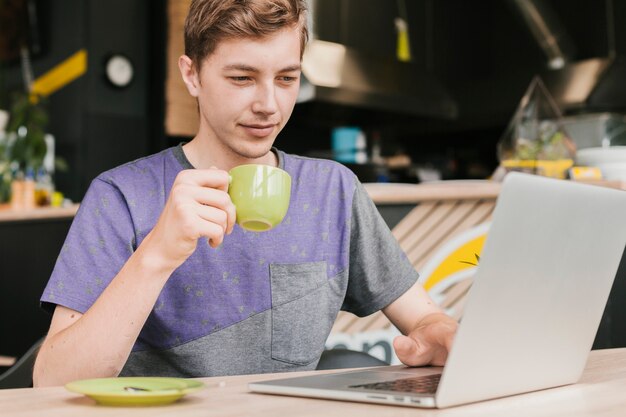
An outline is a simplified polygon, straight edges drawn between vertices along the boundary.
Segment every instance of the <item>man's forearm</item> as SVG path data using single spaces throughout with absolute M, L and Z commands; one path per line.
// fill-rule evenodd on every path
M 140 248 L 128 261 L 88 311 L 69 326 L 47 337 L 38 355 L 34 370 L 34 386 L 61 385 L 76 379 L 117 376 L 123 367 L 140 332 L 172 270 L 168 267 L 159 265 Z M 54 323 L 50 332 L 54 332 Z

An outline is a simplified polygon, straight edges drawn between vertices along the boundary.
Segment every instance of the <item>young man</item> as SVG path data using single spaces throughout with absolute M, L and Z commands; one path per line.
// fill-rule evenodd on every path
M 189 93 L 197 98 L 200 116 L 199 130 L 193 141 L 105 172 L 93 181 L 81 205 L 41 301 L 54 312 L 51 327 L 35 364 L 34 381 L 37 386 L 62 384 L 75 379 L 124 375 L 206 376 L 314 369 L 338 311 L 344 309 L 363 316 L 381 309 L 404 334 L 393 342 L 398 356 L 406 365 L 444 364 L 457 324 L 436 307 L 416 280 L 416 274 L 354 175 L 338 163 L 288 155 L 271 147 L 292 112 L 298 92 L 301 56 L 307 37 L 305 0 L 193 0 L 185 27 L 185 53 L 178 64 Z M 228 169 L 249 162 L 283 167 L 292 177 L 292 197 L 286 219 L 273 230 L 261 233 L 246 232 L 235 225 L 235 209 L 228 195 Z

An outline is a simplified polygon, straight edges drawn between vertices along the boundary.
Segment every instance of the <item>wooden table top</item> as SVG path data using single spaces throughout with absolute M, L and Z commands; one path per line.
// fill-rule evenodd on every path
M 594 351 L 590 355 L 586 370 L 578 384 L 441 410 L 408 408 L 404 407 L 289 397 L 250 393 L 247 387 L 248 382 L 280 377 L 286 374 L 256 375 L 228 377 L 202 378 L 208 387 L 199 392 L 188 395 L 178 402 L 167 406 L 135 408 L 115 408 L 96 405 L 93 400 L 67 391 L 62 387 L 11 390 L 0 390 L 0 413 L 3 417 L 26 416 L 78 416 L 82 417 L 99 416 L 228 416 L 308 416 L 341 417 L 352 416 L 367 417 L 404 416 L 485 417 L 494 416 L 521 417 L 544 416 L 581 417 L 622 417 L 626 411 L 626 348 Z

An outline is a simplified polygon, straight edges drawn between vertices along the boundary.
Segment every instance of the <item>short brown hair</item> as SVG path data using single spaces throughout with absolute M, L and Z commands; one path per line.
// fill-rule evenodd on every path
M 185 23 L 184 34 L 185 52 L 199 69 L 203 60 L 215 50 L 219 42 L 227 38 L 260 37 L 267 36 L 284 28 L 292 26 L 299 26 L 301 33 L 301 56 L 308 39 L 308 30 L 306 18 L 306 0 L 192 0 Z

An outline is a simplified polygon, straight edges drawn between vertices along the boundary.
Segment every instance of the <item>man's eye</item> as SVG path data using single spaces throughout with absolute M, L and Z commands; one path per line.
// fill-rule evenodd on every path
M 290 76 L 283 76 L 279 77 L 279 79 L 281 82 L 288 83 L 292 83 L 296 81 L 297 81 L 298 77 Z
M 246 76 L 233 76 L 228 78 L 237 83 L 241 83 L 246 82 L 250 80 L 250 77 Z

